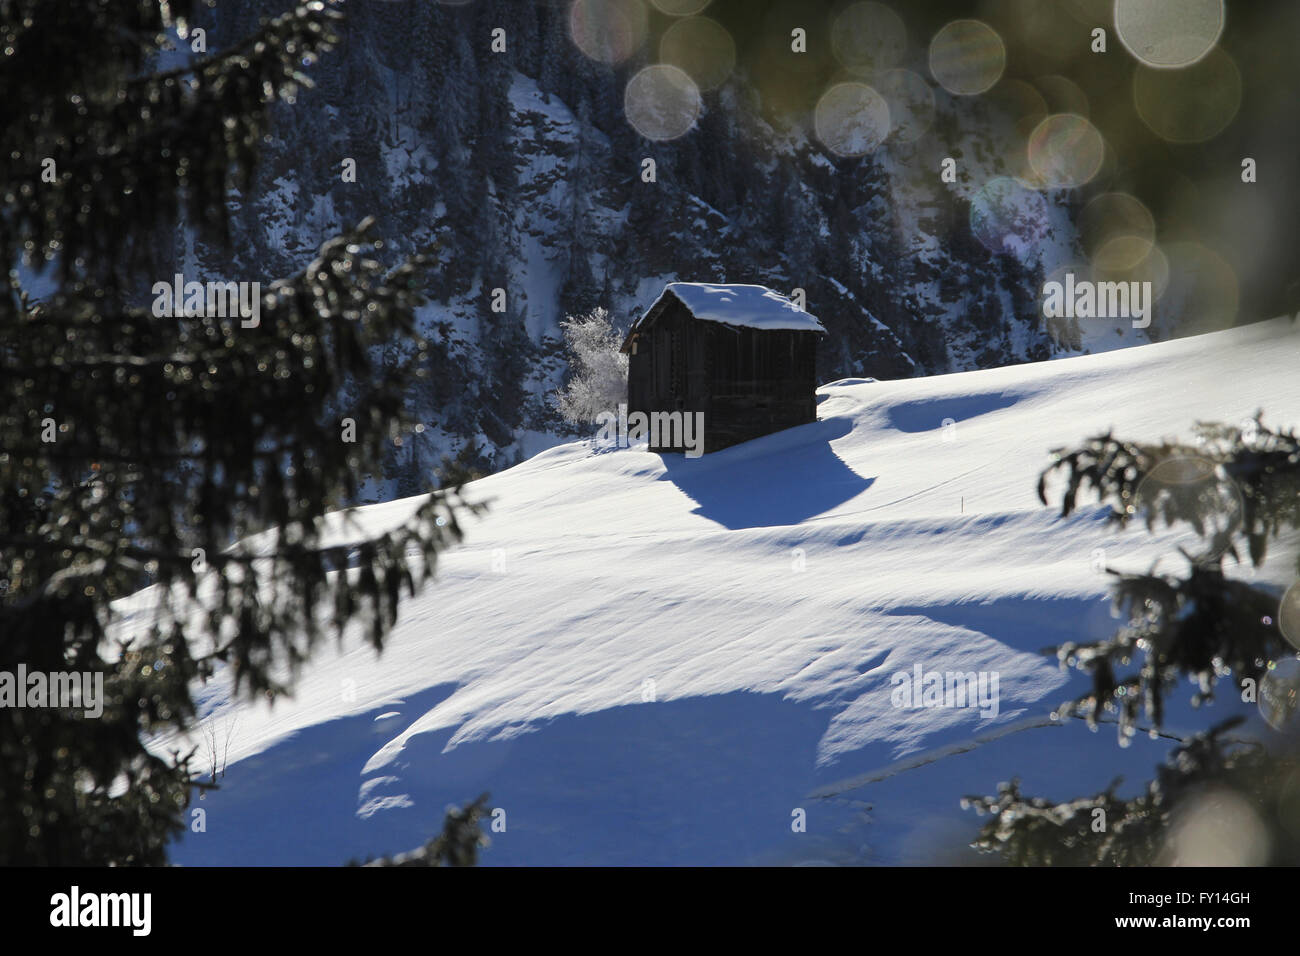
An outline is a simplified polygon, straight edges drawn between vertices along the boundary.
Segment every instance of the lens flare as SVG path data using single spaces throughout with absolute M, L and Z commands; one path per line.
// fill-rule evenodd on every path
M 1043 188 L 1044 184 L 1029 164 L 1028 147 L 1029 136 L 1048 114 L 1047 104 L 1042 95 L 1033 85 L 1021 80 L 1004 77 L 986 96 L 996 119 L 990 130 L 995 138 L 991 145 L 1005 165 L 1006 174 L 1033 188 Z
M 875 79 L 875 89 L 887 102 L 892 129 L 889 135 L 892 142 L 915 143 L 932 125 L 935 114 L 935 104 L 934 95 L 929 83 L 917 73 L 904 69 L 888 70 Z
M 1034 83 L 1041 92 L 1048 106 L 1048 113 L 1074 113 L 1086 118 L 1090 117 L 1090 103 L 1087 96 L 1079 85 L 1066 77 L 1054 74 L 1036 78 Z
M 730 75 L 736 63 L 736 47 L 731 35 L 722 25 L 711 19 L 702 17 L 688 17 L 672 24 L 665 32 L 660 43 L 660 62 L 679 67 L 692 78 L 701 91 L 716 90 Z
M 1166 69 L 1188 67 L 1203 58 L 1217 42 L 1224 28 L 1225 8 L 1224 0 L 1115 0 L 1115 30 L 1121 42 L 1130 53 L 1147 66 Z
M 1155 224 L 1153 215 L 1141 201 L 1129 194 L 1120 192 L 1108 192 L 1097 196 L 1084 207 L 1077 220 L 1077 233 L 1082 247 L 1096 268 L 1111 272 L 1130 268 L 1147 256 L 1155 243 Z
M 1287 640 L 1296 648 L 1300 650 L 1300 581 L 1296 581 L 1288 588 L 1281 601 L 1277 618 L 1279 628 Z
M 1268 830 L 1250 801 L 1233 790 L 1215 789 L 1190 798 L 1177 812 L 1157 863 L 1164 866 L 1260 866 L 1267 863 L 1270 851 L 1270 839 Z
M 643 68 L 630 79 L 625 89 L 624 106 L 627 120 L 643 137 L 657 141 L 666 141 L 680 137 L 690 130 L 698 117 L 701 107 L 700 93 L 695 83 L 687 73 L 675 66 L 660 64 Z
M 1043 119 L 1051 112 L 1042 93 L 1032 85 L 1022 80 L 1014 79 L 1007 79 L 998 84 L 989 94 L 990 98 L 1007 118 L 1012 121 L 1016 134 L 1027 141 L 1028 137 Z
M 1009 253 L 1025 261 L 1036 256 L 1037 247 L 1048 232 L 1048 205 L 1042 194 L 1009 177 L 996 177 L 981 187 L 971 202 L 970 219 L 972 232 L 979 242 L 993 253 Z
M 1134 73 L 1133 92 L 1135 107 L 1143 122 L 1160 137 L 1173 143 L 1195 143 L 1209 140 L 1224 130 L 1236 115 L 1241 104 L 1242 80 L 1234 59 L 1217 47 L 1212 52 L 1187 69 L 1175 71 L 1139 67 Z
M 1087 119 L 1076 114 L 1054 114 L 1045 118 L 1031 134 L 1028 145 L 1028 155 L 1031 169 L 1047 187 L 1072 188 L 1088 183 L 1100 170 L 1105 152 L 1104 142 L 1099 132 Z
M 1138 485 L 1128 510 L 1154 530 L 1164 525 L 1180 539 L 1177 543 L 1185 553 L 1202 562 L 1212 562 L 1222 557 L 1232 545 L 1231 535 L 1240 527 L 1244 511 L 1244 501 L 1238 485 L 1220 472 L 1213 461 L 1194 455 L 1172 455 L 1156 463 Z M 1202 529 L 1202 535 L 1172 517 L 1179 514 L 1195 516 L 1191 523 Z
M 1150 282 L 1153 301 L 1161 300 L 1169 286 L 1170 270 L 1168 258 L 1161 248 L 1138 236 L 1127 235 L 1116 237 L 1106 242 L 1098 251 L 1093 263 L 1094 280 L 1100 282 Z
M 1258 707 L 1262 718 L 1275 730 L 1285 731 L 1295 728 L 1295 711 L 1300 704 L 1300 661 L 1293 657 L 1285 657 L 1270 666 L 1259 686 Z
M 858 2 L 848 7 L 835 18 L 831 31 L 831 42 L 833 54 L 842 66 L 851 72 L 866 75 L 892 68 L 900 62 L 905 53 L 907 41 L 906 29 L 899 15 L 883 4 L 874 2 Z
M 648 17 L 641 0 L 575 0 L 570 10 L 569 27 L 573 41 L 586 56 L 603 63 L 614 64 L 624 61 L 640 48 L 646 38 Z
M 820 99 L 815 109 L 814 122 L 817 136 L 830 151 L 845 157 L 861 156 L 872 151 L 889 135 L 891 120 L 889 106 L 883 97 L 872 87 L 857 82 L 845 82 L 831 87 Z
M 996 84 L 1005 69 L 1006 61 L 1006 48 L 999 34 L 985 23 L 975 20 L 957 20 L 947 24 L 933 37 L 929 52 L 930 69 L 936 81 L 951 93 L 962 95 L 973 95 L 985 92 Z
M 678 17 L 693 16 L 704 10 L 712 0 L 651 0 L 655 7 L 667 15 Z
M 1112 237 L 1108 239 L 1098 247 L 1093 256 L 1094 269 L 1108 279 L 1117 274 L 1131 270 L 1144 260 L 1151 252 L 1153 244 L 1150 240 L 1141 236 L 1125 234 Z

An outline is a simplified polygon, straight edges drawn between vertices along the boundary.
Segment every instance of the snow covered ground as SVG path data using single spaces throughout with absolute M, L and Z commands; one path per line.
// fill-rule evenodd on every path
M 1051 449 L 1112 427 L 1128 438 L 1188 437 L 1194 420 L 1241 421 L 1263 407 L 1266 424 L 1300 426 L 1300 330 L 1283 319 L 1223 332 L 1091 356 L 924 379 L 836 382 L 821 388 L 818 422 L 692 460 L 582 442 L 560 446 L 466 488 L 466 497 L 492 504 L 486 517 L 468 520 L 466 544 L 444 557 L 437 581 L 407 603 L 381 657 L 351 634 L 341 650 L 324 644 L 289 701 L 233 705 L 221 680 L 199 689 L 205 713 L 230 741 L 229 768 L 220 790 L 205 797 L 206 833 L 188 833 L 172 852 L 179 864 L 327 864 L 414 848 L 438 830 L 445 808 L 489 790 L 506 823 L 482 858 L 484 864 L 902 863 L 957 859 L 980 820 L 958 803 L 1018 774 L 1028 793 L 1062 798 L 1100 789 L 1121 772 L 1134 789 L 1162 758 L 1170 742 L 1140 737 L 1121 750 L 1111 727 L 1091 734 L 1081 721 L 1049 722 L 1048 711 L 1086 686 L 1038 651 L 1060 641 L 1104 636 L 1115 627 L 1095 549 L 1114 567 L 1139 569 L 1172 552 L 1182 533 L 1113 530 L 1093 506 L 1065 521 L 1037 501 L 1034 485 Z M 998 707 L 894 707 L 895 674 L 912 674 L 922 671 L 997 673 Z M 1231 700 L 1194 712 L 1182 693 L 1168 720 L 1173 729 L 1201 727 L 1232 712 Z M 355 516 L 370 533 L 402 521 L 414 499 L 362 508 Z

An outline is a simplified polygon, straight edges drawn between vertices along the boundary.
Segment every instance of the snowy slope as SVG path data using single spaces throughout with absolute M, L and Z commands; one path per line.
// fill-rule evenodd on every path
M 215 726 L 231 730 L 230 767 L 221 790 L 206 797 L 207 832 L 188 834 L 172 853 L 177 862 L 325 864 L 413 848 L 435 832 L 445 807 L 490 791 L 507 824 L 484 856 L 485 864 L 594 863 L 913 862 L 956 853 L 980 821 L 957 802 L 1018 774 L 1030 793 L 1064 797 L 1100 789 L 1118 773 L 1143 782 L 1169 745 L 1143 737 L 1121 750 L 1111 728 L 1092 735 L 1079 720 L 1053 726 L 1045 714 L 1085 685 L 1037 652 L 1063 639 L 1103 636 L 1115 626 L 1093 549 L 1118 568 L 1144 568 L 1182 538 L 1108 529 L 1095 507 L 1063 522 L 1033 494 L 1049 449 L 1112 427 L 1127 437 L 1187 436 L 1193 420 L 1241 421 L 1262 407 L 1270 424 L 1300 425 L 1300 332 L 1286 319 L 1100 355 L 923 379 L 837 382 L 820 389 L 819 422 L 693 460 L 579 443 L 560 446 L 465 489 L 492 509 L 467 525 L 467 545 L 445 556 L 436 582 L 407 604 L 382 657 L 351 636 L 342 650 L 324 645 L 289 702 L 231 705 L 219 680 L 200 691 Z M 996 717 L 968 708 L 903 709 L 891 705 L 891 675 L 922 669 L 997 672 L 1000 694 Z M 413 499 L 362 508 L 356 515 L 371 533 L 403 520 Z M 1169 723 L 1190 728 L 1227 715 L 1230 702 L 1202 712 L 1174 707 Z M 806 812 L 807 833 L 791 832 L 796 809 Z M 147 592 L 123 603 L 124 612 L 147 605 Z

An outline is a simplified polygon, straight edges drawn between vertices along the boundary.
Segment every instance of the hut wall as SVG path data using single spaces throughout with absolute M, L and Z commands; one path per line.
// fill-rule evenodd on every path
M 780 330 L 739 329 L 708 323 L 710 403 L 706 413 L 706 451 L 711 451 L 790 427 L 816 421 L 815 384 L 816 333 Z
M 705 430 L 704 451 L 712 451 L 789 427 L 816 421 L 815 358 L 818 335 L 812 332 L 739 328 L 694 319 L 681 303 L 669 303 L 638 337 L 636 352 L 629 356 L 628 412 L 703 412 Z

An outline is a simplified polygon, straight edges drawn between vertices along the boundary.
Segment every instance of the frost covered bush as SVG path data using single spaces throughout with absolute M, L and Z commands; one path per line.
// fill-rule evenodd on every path
M 600 412 L 616 411 L 618 404 L 626 401 L 628 366 L 628 357 L 619 351 L 621 336 L 613 326 L 607 309 L 598 307 L 586 315 L 570 316 L 561 323 L 572 373 L 569 383 L 555 393 L 555 405 L 564 419 L 575 425 L 592 423 Z

